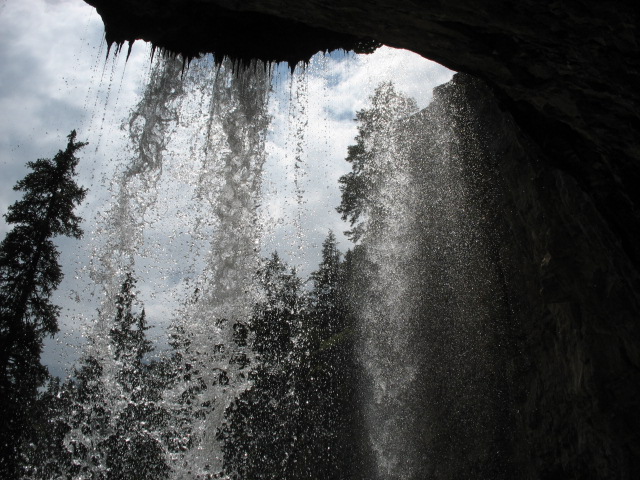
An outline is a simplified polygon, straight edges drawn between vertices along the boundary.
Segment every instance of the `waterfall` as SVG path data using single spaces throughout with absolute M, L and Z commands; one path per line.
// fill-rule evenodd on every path
M 259 255 L 260 229 L 257 213 L 260 198 L 265 136 L 269 120 L 266 109 L 270 84 L 270 70 L 262 64 L 234 67 L 229 60 L 217 66 L 207 59 L 193 64 L 187 72 L 181 58 L 161 57 L 156 63 L 143 96 L 126 124 L 133 153 L 112 184 L 113 203 L 103 217 L 99 236 L 105 240 L 98 250 L 92 270 L 92 279 L 103 288 L 101 307 L 96 321 L 88 336 L 90 341 L 83 357 L 84 365 L 100 364 L 100 373 L 91 381 L 100 385 L 99 393 L 79 404 L 70 421 L 71 428 L 64 441 L 79 472 L 109 472 L 109 467 L 103 449 L 107 438 L 117 434 L 117 422 L 136 401 L 132 392 L 124 391 L 119 378 L 124 364 L 115 357 L 111 333 L 118 310 L 123 281 L 159 256 L 154 250 L 160 245 L 148 232 L 159 220 L 157 211 L 163 207 L 159 194 L 177 193 L 176 204 L 183 209 L 194 203 L 199 206 L 195 215 L 177 211 L 187 223 L 181 226 L 189 231 L 191 260 L 183 251 L 180 259 L 171 259 L 175 273 L 194 277 L 186 288 L 192 289 L 191 297 L 176 314 L 171 326 L 176 351 L 168 368 L 176 378 L 162 396 L 151 402 L 174 422 L 184 422 L 174 426 L 177 435 L 187 435 L 190 447 L 185 455 L 180 439 L 163 448 L 166 462 L 173 469 L 173 478 L 203 478 L 221 470 L 221 456 L 215 434 L 227 406 L 247 386 L 248 378 L 235 361 L 241 352 L 231 350 L 235 323 L 248 320 L 257 294 L 254 284 Z M 193 102 L 209 104 L 203 125 L 189 125 L 191 132 L 182 132 L 182 137 L 192 136 L 190 154 L 168 152 L 171 137 L 182 122 L 182 105 Z M 92 412 L 105 407 L 111 412 L 108 426 L 97 426 Z M 162 443 L 161 434 L 148 431 L 158 445 Z M 196 178 L 182 170 L 198 166 Z M 185 408 L 185 394 L 193 396 Z M 87 367 L 78 373 L 80 379 L 87 372 Z M 192 199 L 181 197 L 190 191 Z M 184 188 L 176 192 L 175 184 Z
M 400 131 L 407 127 L 408 117 L 418 109 L 413 101 L 396 93 L 391 84 L 382 84 L 372 98 L 372 106 L 363 117 L 361 131 L 363 149 L 371 156 L 364 165 L 360 175 L 370 183 L 363 214 L 366 219 L 359 227 L 358 236 L 366 250 L 367 271 L 364 275 L 367 289 L 362 292 L 356 308 L 361 338 L 359 353 L 370 387 L 363 404 L 369 440 L 376 459 L 378 478 L 413 478 L 410 473 L 416 461 L 412 443 L 406 441 L 414 421 L 411 416 L 417 412 L 407 412 L 407 399 L 419 374 L 419 358 L 409 346 L 415 333 L 415 321 L 419 314 L 411 287 L 415 277 L 411 271 L 417 260 L 418 254 L 415 237 L 411 235 L 411 226 L 415 223 L 417 212 L 414 207 L 419 195 L 409 169 L 411 158 L 398 137 Z
M 123 360 L 115 357 L 111 334 L 120 305 L 118 301 L 124 280 L 135 271 L 135 262 L 144 247 L 144 230 L 148 209 L 153 207 L 157 194 L 156 187 L 162 171 L 163 153 L 169 138 L 169 125 L 176 120 L 176 114 L 183 89 L 180 75 L 181 61 L 167 58 L 157 62 L 142 100 L 130 117 L 129 131 L 135 154 L 119 174 L 112 186 L 115 190 L 113 204 L 102 220 L 99 236 L 104 242 L 96 253 L 91 272 L 92 279 L 102 290 L 102 300 L 95 323 L 87 334 L 89 342 L 82 358 L 83 367 L 76 374 L 91 386 L 86 397 L 75 402 L 69 420 L 70 430 L 64 438 L 65 445 L 72 454 L 72 462 L 81 475 L 91 474 L 104 475 L 108 468 L 104 444 L 119 428 L 117 424 L 131 404 L 137 402 L 130 391 L 125 391 L 119 377 L 124 367 Z M 110 412 L 108 416 L 96 414 L 102 410 Z
M 226 60 L 216 72 L 210 99 L 209 120 L 200 176 L 198 180 L 196 201 L 208 203 L 210 214 L 214 216 L 216 227 L 211 240 L 202 275 L 196 280 L 194 298 L 181 314 L 174 327 L 188 346 L 181 356 L 178 371 L 200 372 L 195 403 L 204 408 L 202 423 L 192 430 L 197 446 L 189 450 L 185 458 L 180 458 L 178 468 L 183 470 L 186 479 L 222 470 L 222 457 L 216 437 L 216 428 L 221 425 L 226 408 L 247 386 L 248 379 L 242 363 L 236 361 L 238 355 L 250 353 L 231 349 L 235 325 L 248 322 L 256 298 L 255 273 L 258 268 L 260 237 L 257 210 L 260 201 L 265 135 L 269 120 L 266 109 L 270 82 L 269 69 L 264 65 L 255 62 L 234 72 L 231 63 Z M 191 379 L 177 384 L 167 397 L 174 403 L 191 387 Z
M 144 246 L 145 224 L 148 220 L 148 211 L 155 205 L 158 195 L 157 186 L 162 174 L 165 149 L 170 139 L 171 124 L 176 123 L 180 101 L 184 92 L 181 75 L 182 63 L 180 59 L 165 58 L 156 63 L 143 97 L 129 119 L 128 127 L 130 139 L 134 154 L 112 183 L 114 198 L 113 204 L 103 218 L 99 236 L 105 240 L 92 271 L 92 277 L 95 283 L 105 289 L 104 298 L 108 299 L 101 307 L 101 316 L 108 319 L 113 315 L 113 307 L 110 303 L 119 289 L 124 275 L 134 269 L 136 257 Z M 96 337 L 103 337 L 108 328 L 104 323 L 110 320 L 100 320 L 101 325 L 97 326 Z
M 481 205 L 488 203 L 478 185 L 492 181 L 483 166 L 483 139 L 475 136 L 473 128 L 465 128 L 465 99 L 452 87 L 438 91 L 430 107 L 418 113 L 407 111 L 389 86 L 380 87 L 365 118 L 375 120 L 361 129 L 364 149 L 374 167 L 373 193 L 362 215 L 366 219 L 360 226 L 368 273 L 366 286 L 356 300 L 360 329 L 360 358 L 364 369 L 367 394 L 363 405 L 369 438 L 376 462 L 375 479 L 465 478 L 508 478 L 499 439 L 504 437 L 505 395 L 499 358 L 500 342 L 504 337 L 502 321 L 505 315 L 500 279 L 491 245 L 492 237 L 485 229 Z

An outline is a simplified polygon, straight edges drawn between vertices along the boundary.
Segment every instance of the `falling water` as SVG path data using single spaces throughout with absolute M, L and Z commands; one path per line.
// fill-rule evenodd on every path
M 181 359 L 183 371 L 190 369 L 201 372 L 195 403 L 203 407 L 203 421 L 193 430 L 196 445 L 178 464 L 187 479 L 222 471 L 222 457 L 216 437 L 216 429 L 222 422 L 225 409 L 247 386 L 248 378 L 243 368 L 246 358 L 239 362 L 238 358 L 251 352 L 231 348 L 235 326 L 240 322 L 247 323 L 256 300 L 255 273 L 258 269 L 260 229 L 257 212 L 260 199 L 263 165 L 265 160 L 264 141 L 269 120 L 266 109 L 270 82 L 269 71 L 263 64 L 255 63 L 234 72 L 228 60 L 216 72 L 210 101 L 209 120 L 200 178 L 198 180 L 197 200 L 209 205 L 210 211 L 216 220 L 216 229 L 211 240 L 202 276 L 195 283 L 194 297 L 174 327 L 184 334 L 188 347 Z M 170 392 L 169 399 L 174 401 L 192 386 L 186 381 Z
M 470 177 L 460 145 L 469 142 L 452 119 L 448 96 L 440 94 L 432 105 L 419 113 L 416 103 L 386 83 L 377 88 L 367 115 L 361 117 L 363 148 L 370 156 L 361 173 L 369 183 L 356 239 L 366 254 L 358 272 L 366 287 L 351 295 L 357 323 L 358 358 L 362 367 L 361 409 L 365 424 L 364 440 L 371 452 L 370 478 L 406 480 L 441 476 L 443 465 L 455 464 L 457 451 L 476 442 L 486 444 L 493 434 L 496 375 L 491 354 L 494 283 L 469 192 Z M 114 200 L 103 221 L 104 244 L 96 258 L 92 278 L 104 288 L 103 301 L 87 353 L 105 365 L 101 378 L 107 394 L 98 400 L 116 412 L 133 400 L 117 386 L 118 361 L 114 363 L 107 335 L 121 284 L 127 273 L 143 274 L 153 258 L 161 258 L 149 233 L 162 197 L 173 191 L 174 201 L 193 212 L 176 211 L 187 234 L 189 254 L 171 260 L 177 268 L 172 275 L 182 275 L 182 305 L 175 310 L 169 330 L 173 338 L 172 382 L 158 401 L 173 426 L 173 441 L 161 448 L 174 479 L 224 477 L 223 454 L 217 434 L 230 404 L 252 384 L 246 366 L 255 361 L 251 349 L 233 342 L 236 326 L 250 323 L 253 307 L 260 298 L 255 273 L 259 267 L 262 233 L 260 211 L 272 70 L 258 63 L 235 68 L 228 60 L 217 66 L 208 59 L 193 63 L 185 73 L 181 59 L 161 58 L 156 64 L 145 92 L 126 125 L 133 153 L 113 184 Z M 306 118 L 307 77 L 302 74 L 291 81 L 289 137 L 296 210 L 291 220 L 301 246 Z M 90 442 L 77 426 L 67 436 L 67 445 Z M 168 148 L 173 135 L 182 138 L 178 151 Z M 172 165 L 180 157 L 190 168 Z M 90 468 L 105 468 L 102 460 Z M 151 433 L 160 445 L 162 435 Z
M 411 160 L 397 136 L 407 125 L 408 117 L 416 111 L 416 103 L 395 93 L 391 83 L 378 88 L 373 99 L 370 120 L 366 122 L 367 135 L 363 146 L 373 157 L 367 162 L 365 175 L 372 178 L 370 198 L 364 213 L 368 219 L 362 227 L 362 245 L 366 247 L 367 261 L 369 265 L 365 290 L 357 308 L 361 333 L 360 357 L 370 385 L 364 405 L 369 439 L 376 458 L 378 478 L 412 478 L 411 472 L 416 462 L 413 443 L 406 441 L 413 423 L 412 417 L 415 412 L 407 412 L 407 399 L 419 374 L 419 357 L 408 347 L 415 332 L 415 323 L 419 313 L 411 289 L 411 268 L 415 266 L 419 253 L 410 228 L 416 221 L 415 201 L 420 197 L 408 167 Z
M 129 130 L 136 154 L 118 176 L 112 188 L 116 190 L 113 204 L 104 217 L 99 235 L 105 242 L 96 253 L 90 276 L 103 289 L 102 300 L 96 321 L 87 335 L 89 341 L 83 357 L 87 365 L 96 364 L 103 366 L 95 381 L 100 386 L 95 397 L 76 405 L 69 421 L 71 428 L 65 438 L 65 445 L 74 455 L 73 464 L 82 472 L 92 472 L 97 475 L 104 474 L 108 468 L 101 443 L 118 429 L 116 421 L 121 418 L 132 401 L 131 392 L 124 391 L 117 378 L 123 365 L 114 358 L 112 345 L 109 340 L 117 310 L 116 299 L 126 276 L 135 272 L 135 260 L 143 247 L 144 231 L 147 210 L 155 201 L 155 187 L 162 169 L 162 154 L 169 137 L 168 126 L 174 120 L 176 108 L 175 101 L 180 98 L 181 82 L 178 62 L 173 58 L 157 63 L 154 73 L 143 98 L 130 118 Z M 96 412 L 106 408 L 112 414 L 107 417 L 108 425 L 96 425 Z
M 111 185 L 115 198 L 110 209 L 105 215 L 99 236 L 106 240 L 98 253 L 92 276 L 94 281 L 105 288 L 104 298 L 109 299 L 115 298 L 115 292 L 119 290 L 124 274 L 134 269 L 135 258 L 144 244 L 144 236 L 145 224 L 148 220 L 148 211 L 156 202 L 158 193 L 157 188 L 163 169 L 164 152 L 170 139 L 171 124 L 177 122 L 178 109 L 183 91 L 181 73 L 182 63 L 179 59 L 166 58 L 157 63 L 143 97 L 129 119 L 128 128 L 134 154 Z M 102 317 L 111 318 L 113 312 L 108 300 L 102 307 Z M 100 325 L 99 330 L 103 333 L 107 327 Z
M 227 406 L 247 385 L 248 380 L 234 359 L 242 352 L 230 350 L 235 322 L 248 320 L 256 295 L 253 283 L 258 264 L 260 230 L 257 213 L 260 195 L 266 129 L 269 122 L 266 110 L 270 81 L 269 69 L 259 63 L 237 68 L 227 61 L 218 66 L 207 60 L 195 63 L 186 74 L 181 58 L 162 57 L 157 61 L 143 97 L 126 124 L 133 154 L 112 183 L 113 203 L 103 217 L 99 235 L 105 242 L 97 249 L 91 278 L 104 289 L 98 319 L 88 334 L 89 342 L 83 357 L 102 366 L 100 396 L 79 406 L 80 420 L 70 419 L 71 429 L 64 441 L 70 451 L 92 452 L 75 458 L 74 462 L 81 471 L 106 472 L 108 468 L 103 452 L 99 450 L 102 440 L 84 432 L 97 432 L 90 411 L 107 407 L 112 422 L 116 422 L 135 401 L 130 392 L 123 391 L 117 379 L 123 365 L 114 358 L 109 334 L 117 308 L 116 302 L 124 280 L 128 274 L 138 275 L 160 245 L 151 241 L 148 233 L 159 205 L 158 197 L 167 193 L 166 187 L 176 183 L 185 185 L 179 178 L 166 178 L 179 170 L 167 156 L 170 139 L 181 121 L 180 112 L 189 92 L 199 91 L 201 103 L 209 101 L 205 128 L 188 133 L 196 138 L 189 157 L 181 159 L 182 164 L 199 165 L 198 178 L 185 180 L 194 186 L 191 199 L 177 198 L 176 202 L 186 209 L 192 203 L 199 205 L 198 213 L 184 215 L 190 231 L 191 248 L 200 272 L 189 284 L 192 293 L 172 324 L 173 334 L 182 347 L 176 364 L 172 365 L 178 379 L 164 395 L 161 406 L 167 414 L 190 424 L 179 434 L 188 436 L 189 449 L 169 448 L 164 453 L 175 478 L 197 478 L 221 471 L 221 460 L 215 434 Z M 183 274 L 190 269 L 180 263 L 190 263 L 183 254 L 181 260 L 171 259 Z M 99 428 L 99 437 L 107 437 L 118 428 L 114 425 Z M 190 408 L 185 409 L 184 398 L 187 393 L 194 396 L 189 399 Z
M 456 99 L 454 89 L 442 89 L 428 108 L 418 113 L 411 111 L 399 100 L 389 102 L 389 86 L 378 89 L 373 109 L 378 123 L 365 146 L 372 155 L 376 178 L 380 178 L 367 211 L 368 218 L 362 243 L 366 250 L 368 285 L 357 302 L 361 336 L 360 357 L 364 367 L 368 394 L 363 405 L 371 444 L 376 462 L 376 479 L 466 478 L 506 478 L 498 445 L 504 396 L 500 383 L 500 370 L 496 353 L 503 326 L 500 319 L 505 317 L 499 291 L 500 284 L 478 203 L 477 184 L 487 180 L 481 178 L 482 140 L 464 128 L 464 99 Z M 495 450 L 487 453 L 488 445 L 496 445 Z

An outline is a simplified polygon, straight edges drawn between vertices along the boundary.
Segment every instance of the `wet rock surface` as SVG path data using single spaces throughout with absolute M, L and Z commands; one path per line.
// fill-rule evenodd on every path
M 506 407 L 503 412 L 505 438 L 509 459 L 502 462 L 501 473 L 513 468 L 504 478 L 546 479 L 551 478 L 590 478 L 631 479 L 639 476 L 640 426 L 638 385 L 640 381 L 640 326 L 637 320 L 640 307 L 640 274 L 592 199 L 572 175 L 554 166 L 535 142 L 521 130 L 510 114 L 505 112 L 485 84 L 468 76 L 460 75 L 439 90 L 437 97 L 445 98 L 453 129 L 458 132 L 457 148 L 466 160 L 473 206 L 482 219 L 484 242 L 495 257 L 503 283 L 503 292 L 496 292 L 495 302 L 505 304 L 505 318 L 498 318 L 491 328 L 497 336 L 496 365 L 512 388 L 503 392 Z

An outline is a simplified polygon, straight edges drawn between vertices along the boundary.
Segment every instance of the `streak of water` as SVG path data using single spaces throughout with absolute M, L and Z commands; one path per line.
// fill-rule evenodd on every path
M 357 305 L 360 322 L 360 358 L 366 373 L 367 394 L 364 403 L 370 444 L 376 459 L 376 478 L 409 480 L 453 475 L 457 478 L 467 478 L 469 465 L 499 465 L 498 457 L 486 460 L 486 449 L 498 434 L 501 399 L 495 341 L 500 335 L 501 302 L 497 276 L 471 186 L 477 173 L 471 166 L 479 160 L 481 140 L 464 129 L 464 113 L 453 97 L 441 93 L 430 107 L 409 117 L 388 86 L 382 85 L 376 92 L 371 109 L 364 115 L 363 146 L 370 158 L 367 175 L 371 179 L 362 228 L 362 245 L 366 252 L 367 288 L 362 291 Z
M 245 352 L 229 350 L 237 321 L 246 323 L 256 299 L 254 283 L 258 262 L 260 229 L 256 209 L 260 201 L 265 136 L 268 123 L 267 104 L 271 73 L 264 66 L 256 64 L 234 71 L 230 62 L 225 62 L 211 75 L 213 63 L 206 59 L 194 65 L 187 76 L 182 75 L 182 59 L 164 57 L 157 62 L 143 97 L 131 115 L 127 125 L 133 153 L 112 184 L 113 198 L 111 207 L 104 215 L 98 236 L 106 240 L 97 248 L 91 277 L 103 290 L 100 312 L 89 337 L 84 363 L 96 362 L 102 367 L 99 376 L 100 396 L 78 406 L 79 416 L 65 442 L 71 451 L 95 452 L 75 459 L 77 465 L 89 459 L 85 468 L 95 472 L 107 468 L 105 452 L 98 449 L 105 441 L 90 435 L 107 436 L 116 429 L 116 425 L 102 426 L 99 432 L 81 420 L 106 405 L 115 421 L 121 418 L 125 407 L 133 401 L 118 380 L 122 367 L 114 356 L 110 337 L 124 279 L 131 273 L 144 275 L 150 259 L 163 257 L 154 249 L 167 247 L 167 243 L 155 241 L 147 233 L 155 224 L 184 229 L 192 233 L 191 270 L 196 279 L 184 287 L 192 289 L 191 298 L 177 315 L 172 327 L 175 383 L 165 393 L 162 407 L 175 423 L 175 433 L 188 436 L 189 451 L 169 447 L 165 454 L 176 478 L 206 476 L 221 469 L 221 457 L 215 436 L 226 407 L 247 385 L 247 376 L 237 358 Z M 178 124 L 191 122 L 180 119 L 181 103 L 202 104 L 208 100 L 207 114 L 195 116 L 207 119 L 204 135 L 196 125 L 190 125 L 191 149 L 171 151 L 167 147 Z M 189 208 L 189 202 L 182 198 L 192 185 L 197 214 L 180 215 L 180 208 Z M 168 195 L 178 207 L 173 217 L 157 213 L 158 208 L 175 209 L 165 204 Z M 195 178 L 186 169 L 195 163 L 201 167 Z M 159 184 L 164 190 L 162 201 L 158 201 Z M 181 233 L 165 232 L 170 238 Z M 188 397 L 190 408 L 183 402 Z
M 168 58 L 157 64 L 156 73 L 136 111 L 132 115 L 129 132 L 136 152 L 129 164 L 115 181 L 113 204 L 104 217 L 100 235 L 105 241 L 97 252 L 92 269 L 92 278 L 102 289 L 102 302 L 96 321 L 88 335 L 89 342 L 83 356 L 84 365 L 100 365 L 100 368 L 89 376 L 99 387 L 95 396 L 77 403 L 70 419 L 71 429 L 65 439 L 65 444 L 72 454 L 74 463 L 80 471 L 103 472 L 109 468 L 104 446 L 109 436 L 115 436 L 119 426 L 118 422 L 126 415 L 126 410 L 134 401 L 133 392 L 126 390 L 121 382 L 122 368 L 126 368 L 113 352 L 112 332 L 115 327 L 114 320 L 121 311 L 120 297 L 125 279 L 135 272 L 135 258 L 142 244 L 146 210 L 155 199 L 154 187 L 162 165 L 162 154 L 169 137 L 168 126 L 174 119 L 176 106 L 175 100 L 179 99 L 181 79 L 177 72 L 177 60 Z M 93 420 L 102 408 L 112 413 L 105 419 L 108 424 L 96 426 Z M 135 193 L 140 184 L 144 187 L 143 192 L 151 196 L 151 201 Z
M 249 383 L 242 363 L 236 362 L 237 356 L 250 353 L 231 348 L 235 325 L 247 322 L 256 299 L 255 276 L 258 264 L 260 229 L 256 212 L 261 190 L 262 170 L 265 158 L 264 143 L 268 124 L 267 103 L 271 77 L 263 65 L 253 64 L 234 73 L 230 62 L 223 62 L 214 79 L 209 112 L 209 121 L 201 173 L 198 181 L 197 198 L 209 204 L 216 226 L 205 260 L 205 268 L 194 286 L 194 296 L 173 326 L 175 334 L 186 345 L 181 354 L 181 365 L 177 366 L 179 372 L 199 372 L 184 377 L 167 395 L 167 401 L 178 412 L 186 392 L 196 392 L 192 401 L 190 439 L 196 446 L 185 453 L 177 452 L 173 455 L 177 478 L 199 478 L 219 472 L 222 467 L 222 455 L 216 437 L 216 429 L 221 423 L 226 407 Z

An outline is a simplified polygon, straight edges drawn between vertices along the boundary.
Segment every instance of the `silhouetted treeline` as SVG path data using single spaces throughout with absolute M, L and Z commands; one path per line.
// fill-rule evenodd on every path
M 252 385 L 227 410 L 219 436 L 223 444 L 225 473 L 235 479 L 330 479 L 353 478 L 359 440 L 358 412 L 356 406 L 357 385 L 354 352 L 354 325 L 348 308 L 347 287 L 351 263 L 342 259 L 334 236 L 331 232 L 323 244 L 321 265 L 311 276 L 312 288 L 306 292 L 295 270 L 289 269 L 275 253 L 266 263 L 260 272 L 260 280 L 265 293 L 264 300 L 255 305 L 254 314 L 246 327 L 257 360 L 251 371 Z
M 310 288 L 274 253 L 257 272 L 261 294 L 248 321 L 234 324 L 232 345 L 211 347 L 229 352 L 231 363 L 239 364 L 250 384 L 224 412 L 224 420 L 216 435 L 222 446 L 224 470 L 216 475 L 237 479 L 359 479 L 360 420 L 357 405 L 357 378 L 354 354 L 354 324 L 349 308 L 349 282 L 353 282 L 354 252 L 341 255 L 332 232 L 322 245 L 322 261 L 310 279 Z M 188 458 L 189 450 L 199 447 L 194 431 L 202 417 L 212 412 L 198 402 L 199 388 L 206 388 L 201 371 L 187 368 L 178 360 L 188 347 L 188 335 L 174 333 L 170 351 L 155 356 L 150 342 L 144 309 L 136 300 L 135 279 L 127 272 L 116 299 L 106 338 L 92 338 L 72 375 L 63 382 L 52 380 L 38 398 L 38 421 L 42 431 L 29 458 L 25 478 L 159 479 L 172 477 L 175 457 Z M 187 384 L 178 402 L 166 402 L 167 394 L 179 382 Z M 225 388 L 225 372 L 221 370 L 218 388 Z

